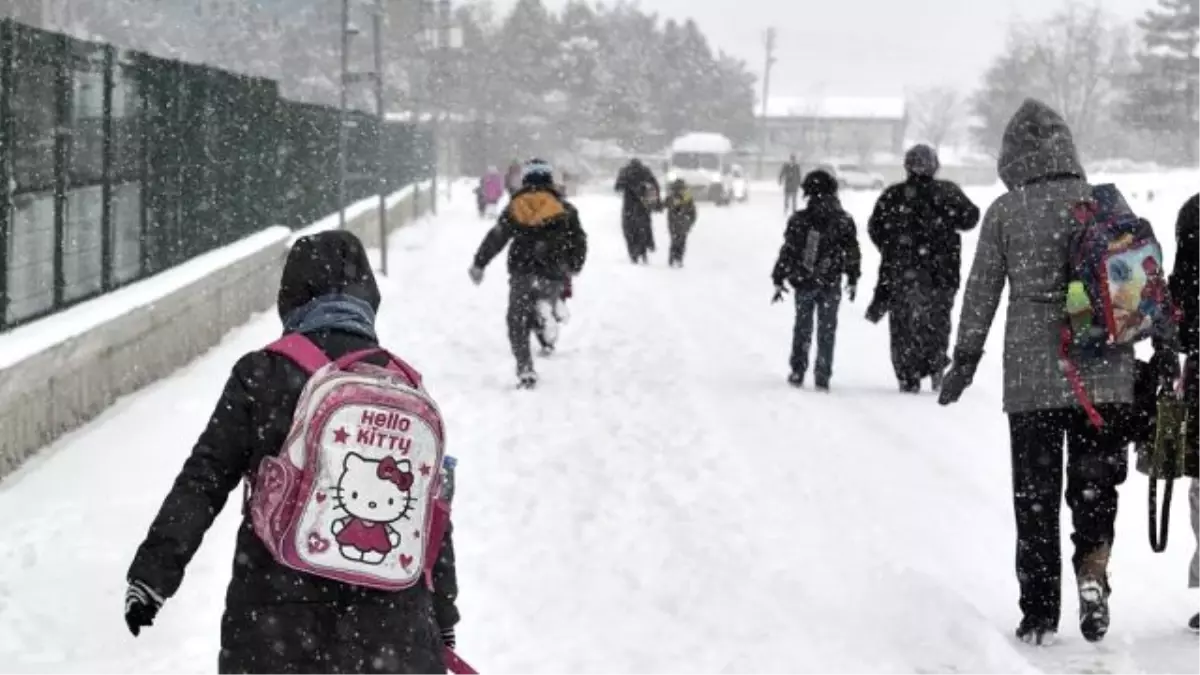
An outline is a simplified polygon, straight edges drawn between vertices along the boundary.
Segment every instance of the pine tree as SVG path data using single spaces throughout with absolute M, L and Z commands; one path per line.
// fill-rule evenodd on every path
M 1137 67 L 1128 84 L 1128 96 L 1124 111 L 1127 124 L 1165 138 L 1167 147 L 1175 148 L 1180 154 L 1176 159 L 1194 166 L 1197 158 L 1198 127 L 1200 123 L 1197 110 L 1198 82 L 1200 75 L 1200 60 L 1196 52 L 1200 35 L 1200 0 L 1158 0 L 1158 7 L 1147 11 L 1138 24 L 1144 33 L 1144 45 L 1137 57 Z

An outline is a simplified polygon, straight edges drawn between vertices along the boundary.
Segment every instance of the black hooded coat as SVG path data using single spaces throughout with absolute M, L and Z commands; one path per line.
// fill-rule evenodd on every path
M 651 170 L 640 162 L 632 161 L 620 170 L 613 189 L 623 196 L 622 217 L 622 227 L 630 258 L 638 258 L 655 249 L 652 221 L 652 214 L 659 204 L 647 199 L 647 191 L 656 198 L 661 195 L 661 187 Z
M 455 602 L 457 590 L 451 534 L 447 530 L 433 574 L 434 592 L 422 585 L 400 592 L 377 591 L 304 574 L 279 565 L 254 532 L 244 504 L 221 629 L 220 673 L 385 673 L 445 672 L 439 630 L 451 627 L 459 620 Z M 179 588 L 186 568 L 207 531 L 239 483 L 253 475 L 263 457 L 277 453 L 284 443 L 307 374 L 286 357 L 260 350 L 246 354 L 236 363 L 207 425 L 178 474 L 128 572 L 129 579 L 142 581 L 168 600 Z M 317 299 L 336 294 L 358 299 L 377 310 L 381 297 L 361 241 L 345 231 L 333 231 L 302 238 L 293 246 L 283 270 L 278 297 L 279 314 L 285 319 Z M 361 333 L 337 328 L 304 333 L 332 359 L 377 344 Z M 367 359 L 382 365 L 383 359 Z

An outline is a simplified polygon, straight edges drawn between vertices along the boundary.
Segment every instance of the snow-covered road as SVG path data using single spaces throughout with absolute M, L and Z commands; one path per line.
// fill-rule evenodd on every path
M 1185 583 L 1192 543 L 1184 489 L 1177 490 L 1170 549 L 1155 556 L 1146 543 L 1145 479 L 1133 472 L 1124 487 L 1113 569 L 1113 628 L 1105 643 L 1090 646 L 1077 635 L 1073 594 L 1067 593 L 1060 645 L 1036 651 L 1010 638 L 1017 621 L 1006 421 L 1000 410 L 999 332 L 972 389 L 956 407 L 940 408 L 932 396 L 897 395 L 888 359 L 886 327 L 862 320 L 878 260 L 864 233 L 874 193 L 848 194 L 844 200 L 860 226 L 865 276 L 857 304 L 842 304 L 832 395 L 793 390 L 785 384 L 792 312 L 787 304 L 771 305 L 769 272 L 782 235 L 781 195 L 761 189 L 749 204 L 720 209 L 703 205 L 684 270 L 665 267 L 665 226 L 656 221 L 660 249 L 650 268 L 629 265 L 620 238 L 616 198 L 587 194 L 577 200 L 592 246 L 556 356 L 538 364 L 542 381 L 536 392 L 517 391 L 503 324 L 507 288 L 503 257 L 496 259 L 479 289 L 466 278 L 470 257 L 487 226 L 464 199 L 395 236 L 380 318 L 383 340 L 421 369 L 449 418 L 449 450 L 460 458 L 455 524 L 463 618 L 460 651 L 484 672 L 1199 672 L 1197 641 L 1183 626 L 1198 604 Z M 214 672 L 220 616 L 238 511 L 228 507 L 154 627 L 135 640 L 127 634 L 121 615 L 125 568 L 238 356 L 276 337 L 279 319 L 269 312 L 230 334 L 220 346 L 178 374 L 124 400 L 95 422 L 64 438 L 0 486 L 0 507 L 7 536 L 0 538 L 0 672 Z M 1143 206 L 1166 241 L 1190 177 Z M 982 207 L 997 192 L 972 192 Z

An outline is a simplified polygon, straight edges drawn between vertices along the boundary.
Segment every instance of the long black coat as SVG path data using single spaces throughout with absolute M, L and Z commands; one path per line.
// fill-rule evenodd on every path
M 1182 322 L 1180 328 L 1180 334 L 1183 350 L 1189 355 L 1196 354 L 1199 348 L 1197 336 L 1200 331 L 1200 281 L 1198 277 L 1198 258 L 1200 258 L 1200 224 L 1197 219 L 1200 208 L 1200 193 L 1191 197 L 1179 211 L 1175 228 L 1177 245 L 1170 282 L 1172 298 L 1182 312 Z
M 939 289 L 957 290 L 961 281 L 961 233 L 976 227 L 981 213 L 956 183 L 913 175 L 904 182 L 890 186 L 881 195 L 868 222 L 868 234 L 881 254 L 883 271 L 880 281 L 886 283 L 901 283 L 905 278 L 920 280 L 920 284 Z
M 457 591 L 451 534 L 446 534 L 434 572 L 434 593 L 422 585 L 400 592 L 382 592 L 302 574 L 277 564 L 254 532 L 244 507 L 221 626 L 220 673 L 399 672 L 444 672 L 439 628 L 449 628 L 459 620 L 454 601 Z M 307 375 L 289 359 L 263 351 L 249 352 L 237 362 L 208 423 L 166 497 L 128 572 L 129 578 L 141 580 L 169 599 L 179 588 L 185 568 L 232 491 L 254 472 L 263 458 L 281 449 Z M 317 297 L 336 292 L 358 297 L 378 308 L 380 296 L 364 250 L 354 237 L 335 231 L 300 240 L 293 248 L 283 271 L 278 304 L 281 316 Z M 326 330 L 307 335 L 332 358 L 373 345 L 372 341 L 355 334 Z
M 645 198 L 647 186 L 652 186 L 654 193 L 661 196 L 661 187 L 651 170 L 643 164 L 632 162 L 621 169 L 614 184 L 614 189 L 623 195 L 622 220 L 623 233 L 631 256 L 638 256 L 655 247 L 651 216 L 656 204 L 648 204 Z

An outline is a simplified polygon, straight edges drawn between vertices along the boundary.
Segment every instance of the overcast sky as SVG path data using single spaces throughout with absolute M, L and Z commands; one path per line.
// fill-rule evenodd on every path
M 992 57 L 1002 49 L 1009 19 L 1036 20 L 1051 15 L 1064 4 L 1059 0 L 642 0 L 637 4 L 664 17 L 695 18 L 713 45 L 746 60 L 756 74 L 761 74 L 763 59 L 763 32 L 772 24 L 778 29 L 777 62 L 772 74 L 771 93 L 779 95 L 902 95 L 906 86 L 949 84 L 972 89 Z M 1100 0 L 1102 6 L 1115 15 L 1133 19 L 1157 3 L 1153 0 Z M 515 0 L 495 0 L 497 7 L 507 12 Z M 543 0 L 555 11 L 566 4 L 566 0 Z

